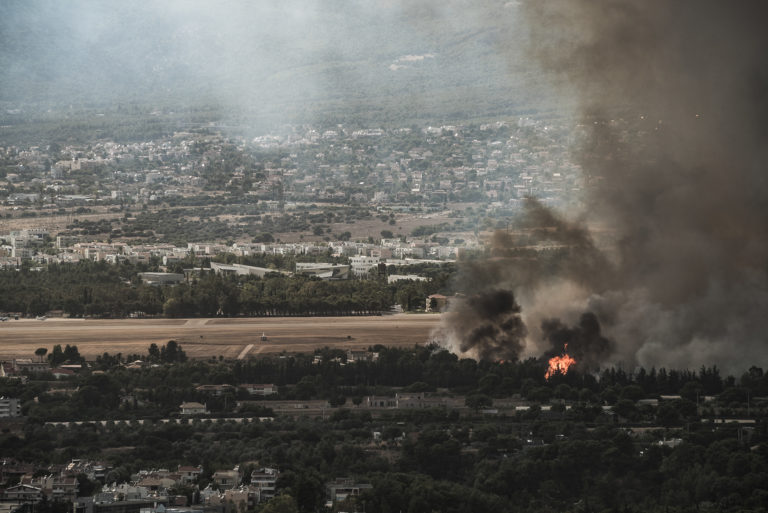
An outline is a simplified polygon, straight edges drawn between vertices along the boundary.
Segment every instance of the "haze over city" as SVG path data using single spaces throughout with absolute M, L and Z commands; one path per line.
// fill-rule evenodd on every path
M 325 511 L 538 511 L 544 510 L 758 511 L 766 506 L 766 311 L 768 307 L 768 221 L 766 179 L 766 9 L 761 3 L 554 0 L 257 2 L 8 0 L 0 5 L 0 454 L 0 501 L 9 512 L 106 513 Z

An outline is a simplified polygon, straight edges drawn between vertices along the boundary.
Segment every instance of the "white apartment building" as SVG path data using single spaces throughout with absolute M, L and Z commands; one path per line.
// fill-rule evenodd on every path
M 12 398 L 0 397 L 0 418 L 17 417 L 21 416 L 21 405 L 19 399 Z

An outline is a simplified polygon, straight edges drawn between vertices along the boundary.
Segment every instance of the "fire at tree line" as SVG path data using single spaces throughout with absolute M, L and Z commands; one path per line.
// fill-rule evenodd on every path
M 499 362 L 464 359 L 434 345 L 399 349 L 376 346 L 359 355 L 326 348 L 312 354 L 280 355 L 247 360 L 190 360 L 174 340 L 159 347 L 153 344 L 144 355 L 103 355 L 90 363 L 83 360 L 75 346 L 43 348 L 37 352 L 36 365 L 20 372 L 4 364 L 0 395 L 18 400 L 21 416 L 3 419 L 0 443 L 3 495 L 16 508 L 39 512 L 160 510 L 167 508 L 204 511 L 446 511 L 762 511 L 768 499 L 768 451 L 766 421 L 768 410 L 768 375 L 755 366 L 740 376 L 722 376 L 716 367 L 691 370 L 641 369 L 629 372 L 613 367 L 595 372 L 550 370 L 548 358 Z M 179 476 L 181 469 L 197 469 L 189 480 Z M 269 486 L 259 476 L 272 471 Z M 198 414 L 181 408 L 199 405 Z

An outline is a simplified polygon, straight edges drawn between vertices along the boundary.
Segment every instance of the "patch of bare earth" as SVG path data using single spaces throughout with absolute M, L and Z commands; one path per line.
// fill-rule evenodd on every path
M 400 347 L 410 347 L 428 342 L 430 333 L 439 323 L 439 315 L 420 315 L 399 314 L 394 315 L 363 317 L 294 317 L 211 319 L 133 319 L 111 320 L 11 320 L 0 324 L 0 361 L 16 358 L 36 358 L 34 351 L 42 346 L 51 351 L 54 345 L 76 345 L 81 355 L 90 360 L 106 352 L 113 354 L 145 354 L 150 343 L 161 345 L 175 339 L 191 359 L 223 356 L 232 360 L 242 354 L 244 358 L 284 352 L 293 353 L 310 353 L 319 348 L 363 349 L 376 344 Z M 244 354 L 249 345 L 254 345 Z

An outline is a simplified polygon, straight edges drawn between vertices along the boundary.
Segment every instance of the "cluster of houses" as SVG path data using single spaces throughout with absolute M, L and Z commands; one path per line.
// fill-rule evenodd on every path
M 222 182 L 210 176 L 211 163 L 222 159 L 228 147 L 249 153 L 280 148 L 285 152 L 279 159 L 267 159 L 263 162 L 266 178 L 263 184 L 247 191 L 268 203 L 308 201 L 350 201 L 379 203 L 465 201 L 469 199 L 500 202 L 530 195 L 560 197 L 579 187 L 579 168 L 567 156 L 569 128 L 526 118 L 474 126 L 447 125 L 416 130 L 409 128 L 352 130 L 342 126 L 322 132 L 310 127 L 294 127 L 283 133 L 257 137 L 252 140 L 180 132 L 164 140 L 124 144 L 107 141 L 94 141 L 87 145 L 68 145 L 61 148 L 0 146 L 0 156 L 16 168 L 0 182 L 0 201 L 16 207 L 34 203 L 60 206 L 75 205 L 139 203 L 199 194 L 214 187 L 233 188 L 248 183 L 250 170 L 241 165 Z M 99 172 L 101 180 L 86 182 L 77 179 L 86 174 Z M 280 200 L 270 193 L 278 183 L 281 193 Z M 358 179 L 363 170 L 367 176 L 362 182 Z
M 40 373 L 51 373 L 55 379 L 59 379 L 71 377 L 82 369 L 82 364 L 63 364 L 53 367 L 46 361 L 36 361 L 30 358 L 17 358 L 10 361 L 6 361 L 0 362 L 0 378 L 4 378 L 12 380 L 17 380 L 26 383 L 29 375 Z
M 93 480 L 104 480 L 109 466 L 102 463 L 79 460 L 73 460 L 65 465 L 54 465 L 41 472 L 31 465 L 9 460 L 3 460 L 0 464 L 0 482 L 18 482 L 1 490 L 0 495 L 3 501 L 21 503 L 34 503 L 44 499 L 51 501 L 70 502 L 77 499 L 79 488 L 77 476 L 82 474 Z
M 243 477 L 236 466 L 234 469 L 214 472 L 213 481 L 219 491 L 214 491 L 210 485 L 200 492 L 201 502 L 208 505 L 215 505 L 228 506 L 238 513 L 243 513 L 247 510 L 252 510 L 256 503 L 268 501 L 277 494 L 277 483 L 280 473 L 278 469 L 266 467 L 255 469 L 250 474 L 249 484 L 243 484 Z
M 71 504 L 73 513 L 163 513 L 168 510 L 215 513 L 243 513 L 254 510 L 257 504 L 269 501 L 278 494 L 279 469 L 270 467 L 258 467 L 245 474 L 240 467 L 218 470 L 203 477 L 203 467 L 179 465 L 175 470 L 164 469 L 142 470 L 131 476 L 130 482 L 109 483 L 111 468 L 104 463 L 76 460 L 64 465 L 52 466 L 41 472 L 29 464 L 6 460 L 0 463 L 0 482 L 16 481 L 18 483 L 0 490 L 0 502 L 11 512 L 23 505 L 34 505 L 44 500 Z M 371 484 L 359 483 L 349 478 L 339 478 L 326 484 L 328 507 L 371 488 Z M 105 483 L 93 496 L 79 496 L 79 476 L 84 476 L 91 480 Z
M 209 192 L 209 163 L 231 145 L 246 153 L 256 148 L 282 147 L 287 151 L 280 161 L 262 161 L 266 174 L 248 194 L 256 196 L 263 211 L 306 209 L 316 201 L 351 201 L 391 208 L 393 212 L 417 201 L 438 204 L 448 201 L 462 201 L 506 210 L 519 208 L 521 198 L 534 195 L 549 203 L 563 201 L 582 188 L 579 167 L 568 161 L 563 127 L 554 127 L 529 119 L 471 127 L 452 125 L 424 128 L 420 134 L 409 129 L 328 130 L 322 133 L 307 127 L 295 127 L 290 134 L 259 137 L 250 142 L 182 133 L 166 140 L 127 144 L 99 141 L 83 147 L 69 146 L 59 149 L 0 147 L 0 156 L 16 164 L 17 172 L 7 174 L 0 182 L 0 202 L 18 209 L 80 205 L 116 205 L 198 195 Z M 295 254 L 328 253 L 355 258 L 348 268 L 308 265 L 297 271 L 334 279 L 366 274 L 378 264 L 396 265 L 407 259 L 448 260 L 459 258 L 461 252 L 479 245 L 475 236 L 447 245 L 425 240 L 384 239 L 379 245 L 341 241 L 324 244 L 244 244 L 196 243 L 180 249 L 167 244 L 135 245 L 90 242 L 66 235 L 57 237 L 55 247 L 42 249 L 52 238 L 44 228 L 28 228 L 0 236 L 6 241 L 0 248 L 0 266 L 18 267 L 27 258 L 40 263 L 73 262 L 82 259 L 144 263 L 157 256 L 167 266 L 192 254 L 208 257 L 223 252 L 245 255 L 256 253 Z M 248 170 L 236 169 L 229 182 L 248 181 Z M 90 173 L 102 170 L 99 180 L 82 180 L 83 173 Z M 347 154 L 355 155 L 355 164 L 338 164 L 340 153 L 348 161 Z M 392 145 L 389 155 L 381 156 L 389 140 Z M 206 152 L 192 151 L 201 146 L 208 148 Z M 275 188 L 280 189 L 280 200 L 275 199 Z M 352 179 L 365 172 L 365 180 Z M 377 152 L 365 151 L 376 146 Z
M 185 248 L 163 243 L 132 245 L 120 242 L 86 242 L 77 236 L 58 235 L 54 242 L 46 229 L 37 228 L 12 231 L 0 237 L 6 244 L 0 245 L 0 267 L 18 267 L 23 260 L 31 260 L 37 264 L 58 263 L 74 263 L 82 260 L 103 261 L 110 263 L 129 262 L 135 264 L 149 264 L 156 261 L 166 268 L 191 258 L 206 259 L 222 254 L 231 254 L 237 256 L 248 256 L 260 254 L 281 255 L 328 255 L 349 258 L 349 264 L 311 263 L 296 263 L 296 273 L 334 280 L 367 276 L 381 266 L 399 266 L 423 263 L 445 263 L 454 261 L 470 243 L 448 246 L 426 241 L 415 241 L 405 242 L 400 239 L 384 239 L 377 243 L 343 241 L 272 244 L 234 242 L 230 245 L 218 243 L 188 243 Z M 222 274 L 253 275 L 262 276 L 270 271 L 291 274 L 286 271 L 234 264 L 225 264 L 213 262 L 207 270 Z M 389 281 L 401 279 L 424 279 L 417 277 L 393 277 Z M 49 238 L 54 245 L 53 250 L 44 248 Z M 198 268 L 187 271 L 192 273 L 205 271 Z M 147 273 L 146 280 L 152 280 L 153 273 Z
M 273 384 L 241 384 L 236 387 L 228 384 L 223 384 L 219 385 L 201 385 L 195 388 L 197 392 L 216 397 L 223 396 L 229 393 L 234 394 L 237 389 L 243 390 L 252 396 L 266 397 L 278 393 L 277 387 Z M 180 406 L 180 413 L 182 416 L 205 415 L 209 413 L 207 405 L 197 402 L 183 402 Z

